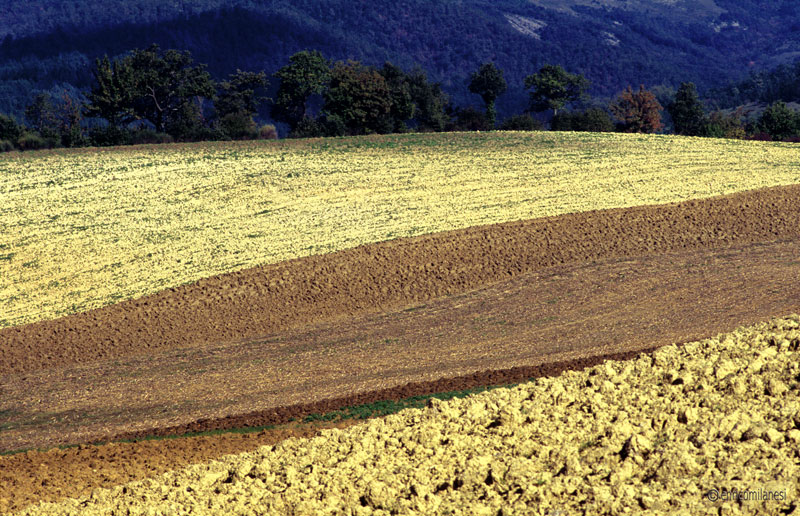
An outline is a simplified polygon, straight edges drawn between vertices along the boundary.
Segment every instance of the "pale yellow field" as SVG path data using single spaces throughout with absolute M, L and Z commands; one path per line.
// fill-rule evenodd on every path
M 5 154 L 0 161 L 0 327 L 13 326 L 95 308 L 224 272 L 391 239 L 478 225 L 597 209 L 673 202 L 765 187 L 800 183 L 800 153 L 796 144 L 749 142 L 664 136 L 543 132 L 412 135 L 272 142 L 213 143 L 110 149 L 87 149 Z

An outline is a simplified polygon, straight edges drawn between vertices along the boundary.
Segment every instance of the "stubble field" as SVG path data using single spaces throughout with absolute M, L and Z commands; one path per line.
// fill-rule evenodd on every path
M 0 157 L 0 215 L 4 230 L 0 238 L 0 328 L 51 319 L 142 296 L 218 274 L 383 241 L 481 225 L 594 210 L 676 202 L 800 182 L 800 162 L 795 145 L 661 136 L 577 133 L 486 133 L 411 135 L 276 142 L 219 143 L 6 154 Z

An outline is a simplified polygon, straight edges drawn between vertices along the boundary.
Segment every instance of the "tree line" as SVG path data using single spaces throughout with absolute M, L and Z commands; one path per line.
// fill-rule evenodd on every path
M 183 141 L 277 138 L 279 132 L 273 124 L 258 125 L 255 120 L 267 109 L 271 119 L 287 128 L 289 137 L 337 136 L 384 133 L 484 130 L 542 130 L 546 119 L 552 131 L 613 131 L 652 133 L 665 131 L 664 116 L 675 134 L 696 136 L 800 141 L 800 115 L 780 101 L 774 102 L 755 120 L 745 120 L 742 111 L 707 111 L 693 83 L 683 83 L 676 92 L 659 96 L 640 85 L 637 90 L 630 86 L 605 104 L 587 97 L 590 82 L 580 74 L 569 73 L 560 66 L 546 65 L 523 79 L 529 99 L 526 111 L 497 122 L 496 101 L 509 88 L 502 70 L 492 63 L 484 63 L 470 75 L 467 88 L 483 101 L 483 109 L 453 105 L 439 83 L 431 82 L 419 65 L 408 72 L 388 62 L 377 68 L 353 60 L 332 62 L 315 50 L 298 52 L 270 78 L 264 71 L 238 71 L 221 81 L 214 81 L 204 65 L 195 62 L 189 52 L 152 46 L 116 59 L 97 59 L 92 70 L 93 84 L 83 100 L 67 94 L 57 98 L 41 93 L 25 110 L 24 124 L 7 115 L 0 115 L 0 150 L 113 145 Z M 266 96 L 272 78 L 279 82 L 273 97 Z M 585 106 L 570 111 L 567 106 Z

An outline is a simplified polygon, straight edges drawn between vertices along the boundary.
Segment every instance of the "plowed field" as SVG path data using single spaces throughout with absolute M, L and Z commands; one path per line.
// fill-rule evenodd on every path
M 800 237 L 800 184 L 673 204 L 587 212 L 479 227 L 381 243 L 241 271 L 170 289 L 155 295 L 64 318 L 0 330 L 0 373 L 12 373 L 143 353 L 150 357 L 156 350 L 233 341 L 265 335 L 314 322 L 327 321 L 416 305 L 441 296 L 463 293 L 485 285 L 548 267 L 665 253 L 730 247 Z
M 315 435 L 320 426 L 298 422 L 305 417 L 364 403 L 536 379 L 614 359 L 629 359 L 660 346 L 695 341 L 800 310 L 800 187 L 796 147 L 739 142 L 590 135 L 511 135 L 447 137 L 456 163 L 471 164 L 465 176 L 433 155 L 422 137 L 349 140 L 284 143 L 265 153 L 277 168 L 280 149 L 297 166 L 306 152 L 305 192 L 336 180 L 321 173 L 335 163 L 346 163 L 348 151 L 358 171 L 388 154 L 388 170 L 403 170 L 416 159 L 437 189 L 471 200 L 465 216 L 403 214 L 396 240 L 378 242 L 378 233 L 337 239 L 332 253 L 307 256 L 292 244 L 259 256 L 251 248 L 238 266 L 223 262 L 220 276 L 206 263 L 178 281 L 166 281 L 157 262 L 137 258 L 123 267 L 152 268 L 161 292 L 126 273 L 102 287 L 106 272 L 65 261 L 86 288 L 73 314 L 52 320 L 53 313 L 70 313 L 58 296 L 43 292 L 6 301 L 11 321 L 37 321 L 0 329 L 0 451 L 81 443 L 82 447 L 0 455 L 0 512 L 20 509 L 32 503 L 89 495 L 93 488 L 115 486 L 297 436 Z M 485 506 L 494 514 L 519 502 L 546 511 L 576 509 L 525 489 L 512 501 L 494 475 L 482 502 L 459 473 L 408 496 L 378 472 L 355 490 L 336 494 L 342 503 L 366 514 L 403 504 L 422 512 Z M 576 491 L 590 508 L 610 508 L 641 485 L 671 493 L 678 487 L 635 474 L 607 485 L 570 468 L 564 493 L 582 478 L 597 491 Z M 196 498 L 181 499 L 150 481 L 129 491 L 152 504 L 182 505 L 223 503 L 225 492 L 210 502 L 199 480 Z M 254 433 L 87 446 L 90 442 L 280 424 Z M 0 262 L 24 281 L 3 288 L 42 288 L 41 278 L 18 266 L 18 254 Z M 624 470 L 626 461 L 585 454 L 581 444 L 575 453 L 588 469 Z M 128 156 L 143 169 L 124 167 L 123 155 L 97 153 L 100 173 L 103 156 L 117 161 L 118 173 L 142 174 L 147 154 L 135 150 Z M 639 491 L 634 505 L 655 511 L 685 507 Z M 242 158 L 234 175 L 253 170 L 261 147 L 244 147 Z M 638 372 L 613 384 L 633 400 L 641 390 Z M 398 184 L 387 185 L 386 198 L 405 203 L 419 193 L 424 181 L 397 197 Z M 128 498 L 99 491 L 88 505 L 100 511 L 113 498 L 126 505 Z M 201 185 L 214 184 L 215 172 L 191 162 L 180 170 L 198 170 Z M 492 155 L 501 181 L 476 172 L 491 162 L 469 146 Z M 653 167 L 671 151 L 679 151 L 680 170 Z M 751 470 L 718 468 L 722 476 L 708 475 L 709 489 L 727 478 Z M 25 185 L 38 164 L 25 158 L 15 165 Z M 696 381 L 704 367 L 674 362 L 663 374 L 691 370 Z M 761 426 L 759 437 L 783 454 L 796 434 L 776 444 Z M 523 179 L 533 158 L 543 160 L 545 176 Z M 224 484 L 252 491 L 250 470 Z M 593 158 L 609 182 L 586 181 Z M 271 479 L 264 448 L 249 458 Z M 158 173 L 171 174 L 167 154 L 153 153 Z M 38 314 L 26 320 L 25 303 L 47 298 Z M 211 147 L 204 159 L 224 163 L 225 147 Z M 606 413 L 593 415 L 600 426 L 618 417 L 611 402 Z M 106 306 L 108 295 L 151 294 Z M 654 466 L 665 457 L 659 451 L 632 467 Z M 196 258 L 202 255 L 185 240 L 174 248 Z M 796 386 L 775 372 L 788 387 L 780 396 L 795 401 Z M 337 218 L 333 212 L 315 212 L 321 228 Z M 80 159 L 81 154 L 44 154 L 51 161 Z M 683 358 L 709 361 L 694 344 Z M 79 187 L 71 177 L 64 188 L 99 188 L 92 178 Z M 544 475 L 546 463 L 525 464 L 526 471 Z M 502 394 L 497 406 L 516 407 L 517 399 Z M 339 178 L 352 190 L 356 176 L 345 170 Z M 37 249 L 35 234 L 14 244 Z M 281 497 L 253 504 L 294 504 Z M 313 161 L 320 151 L 332 153 L 331 161 Z M 603 450 L 625 445 L 610 436 Z M 720 159 L 702 158 L 711 145 Z M 631 150 L 627 169 L 619 150 Z M 575 433 L 570 440 L 604 438 Z M 567 183 L 569 165 L 581 170 Z M 196 471 L 227 471 L 212 464 Z M 391 439 L 388 423 L 375 423 Z M 277 252 L 292 259 L 271 263 Z M 477 202 L 500 202 L 480 209 Z M 350 426 L 350 420 L 326 425 Z
M 795 316 L 679 347 L 667 346 L 628 362 L 607 361 L 603 366 L 448 402 L 433 401 L 425 410 L 412 409 L 345 430 L 326 430 L 311 440 L 291 438 L 272 446 L 171 472 L 156 478 L 92 492 L 90 497 L 34 507 L 22 514 L 84 515 L 113 514 L 433 514 L 581 514 L 666 513 L 678 511 L 694 514 L 794 514 L 798 508 L 800 464 L 800 316 Z

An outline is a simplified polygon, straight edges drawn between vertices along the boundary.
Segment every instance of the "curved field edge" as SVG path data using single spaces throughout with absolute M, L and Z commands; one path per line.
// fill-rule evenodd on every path
M 148 510 L 176 514 L 212 514 L 222 511 L 285 514 L 335 514 L 358 508 L 355 513 L 450 514 L 492 514 L 523 511 L 582 513 L 632 512 L 654 514 L 680 510 L 700 514 L 742 514 L 787 513 L 797 510 L 800 445 L 800 316 L 794 315 L 680 346 L 671 344 L 627 362 L 607 361 L 596 367 L 448 401 L 432 399 L 425 409 L 409 409 L 342 430 L 333 428 L 310 440 L 292 438 L 258 450 L 211 461 L 109 489 L 95 489 L 89 497 L 35 505 L 18 514 L 105 514 L 112 510 L 138 514 Z M 733 490 L 752 493 L 738 501 L 729 500 Z
M 264 445 L 272 445 L 291 437 L 311 438 L 327 428 L 345 428 L 372 418 L 394 414 L 408 408 L 422 408 L 433 399 L 445 400 L 460 398 L 500 387 L 512 387 L 521 382 L 599 364 L 606 360 L 626 360 L 654 350 L 627 352 L 545 364 L 539 367 L 515 368 L 404 386 L 400 388 L 356 395 L 339 405 L 337 400 L 328 400 L 323 403 L 292 407 L 284 414 L 291 423 L 235 427 L 237 423 L 246 425 L 246 417 L 227 421 L 218 430 L 188 431 L 195 427 L 164 428 L 120 436 L 118 440 L 89 444 L 60 446 L 48 449 L 17 450 L 0 453 L 0 513 L 17 511 L 40 502 L 56 502 L 64 499 L 90 495 L 94 488 L 111 487 L 151 477 L 192 464 L 217 459 L 225 455 L 250 452 Z M 376 400 L 352 405 L 348 404 L 368 399 Z M 335 411 L 330 406 L 340 406 Z M 424 393 L 409 396 L 413 392 Z
M 0 453 L 0 513 L 13 512 L 39 502 L 51 502 L 88 495 L 97 487 L 111 487 L 151 477 L 192 464 L 220 458 L 225 455 L 252 451 L 263 445 L 273 445 L 290 437 L 311 438 L 326 428 L 345 428 L 372 418 L 386 416 L 408 408 L 422 408 L 433 399 L 446 400 L 468 396 L 501 387 L 512 387 L 522 382 L 593 366 L 607 360 L 628 360 L 655 349 L 601 355 L 532 367 L 522 367 L 410 384 L 398 388 L 355 395 L 345 400 L 327 400 L 321 403 L 289 407 L 280 416 L 291 422 L 253 426 L 248 417 L 234 418 L 220 422 L 209 421 L 177 428 L 162 428 L 122 435 L 113 441 L 38 449 L 13 450 Z M 215 426 L 220 429 L 194 431 Z
M 602 209 L 673 202 L 800 182 L 796 145 L 651 135 L 492 132 L 472 134 L 399 135 L 275 142 L 214 143 L 108 149 L 77 149 L 0 156 L 0 219 L 4 228 L 0 241 L 0 327 L 15 326 L 93 309 L 227 272 L 394 239 L 494 223 Z
M 81 363 L 184 346 L 210 344 L 256 338 L 301 325 L 371 312 L 420 305 L 433 298 L 460 293 L 548 266 L 699 249 L 713 249 L 800 237 L 800 184 L 672 204 L 586 212 L 470 228 L 381 243 L 249 269 L 202 280 L 146 297 L 63 318 L 0 330 L 0 374 L 10 374 L 73 363 Z
M 788 279 L 796 277 L 800 260 L 798 239 L 726 248 L 651 255 L 645 257 L 550 267 L 460 294 L 437 299 L 420 306 L 305 326 L 260 339 L 189 348 L 171 349 L 129 357 L 54 368 L 3 377 L 4 396 L 0 402 L 6 422 L 0 435 L 0 451 L 100 441 L 140 431 L 177 433 L 278 424 L 309 414 L 382 399 L 457 389 L 461 386 L 508 381 L 506 373 L 621 351 L 642 351 L 648 347 L 695 340 L 799 309 L 800 285 Z
M 225 455 L 252 451 L 263 445 L 272 445 L 290 437 L 310 438 L 319 435 L 320 429 L 348 427 L 368 419 L 396 413 L 407 408 L 422 408 L 433 398 L 445 400 L 465 396 L 511 384 L 503 384 L 407 397 L 402 399 L 390 399 L 388 392 L 376 393 L 382 401 L 344 407 L 331 411 L 304 415 L 294 422 L 280 425 L 252 426 L 171 435 L 161 429 L 152 434 L 139 432 L 138 437 L 81 445 L 68 445 L 47 449 L 16 450 L 0 453 L 0 513 L 16 511 L 39 502 L 52 502 L 89 494 L 96 487 L 111 487 L 133 481 L 151 477 L 192 464 L 220 458 Z

